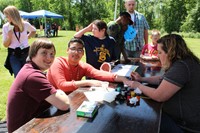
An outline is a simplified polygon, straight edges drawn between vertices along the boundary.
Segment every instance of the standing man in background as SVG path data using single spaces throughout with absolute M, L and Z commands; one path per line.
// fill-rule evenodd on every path
M 131 41 L 126 41 L 125 44 L 125 49 L 127 53 L 128 57 L 136 57 L 134 58 L 140 57 L 140 54 L 142 49 L 144 45 L 144 44 L 148 44 L 148 31 L 149 27 L 148 22 L 147 23 L 145 16 L 135 10 L 137 2 L 135 1 L 137 0 L 125 0 L 125 7 L 127 11 L 131 16 L 132 21 L 134 22 L 133 27 L 136 29 L 137 33 L 136 37 Z
M 121 52 L 123 56 L 126 63 L 130 62 L 130 60 L 129 60 L 125 51 L 124 44 L 125 41 L 124 36 L 126 29 L 127 31 L 128 25 L 133 25 L 133 20 L 132 22 L 131 17 L 129 13 L 127 12 L 122 12 L 118 15 L 120 16 L 114 21 L 110 21 L 107 25 L 108 27 L 107 31 L 108 35 L 113 37 L 115 39 L 116 43 L 115 54 L 118 60 L 120 60 Z

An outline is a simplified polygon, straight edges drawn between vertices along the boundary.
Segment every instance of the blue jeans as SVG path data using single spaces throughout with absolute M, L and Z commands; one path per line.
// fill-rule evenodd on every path
M 14 77 L 16 77 L 18 73 L 23 66 L 26 62 L 26 59 L 28 55 L 28 53 L 26 54 L 21 55 L 21 57 L 17 57 L 14 55 L 10 55 L 10 59 L 9 59 L 14 75 Z
M 162 113 L 161 122 L 160 129 L 160 133 L 184 133 L 184 131 L 171 119 L 168 115 L 163 112 Z

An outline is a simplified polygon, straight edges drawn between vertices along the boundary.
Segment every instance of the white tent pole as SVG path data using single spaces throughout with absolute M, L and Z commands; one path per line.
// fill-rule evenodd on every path
M 46 17 L 44 17 L 45 25 L 45 32 L 44 37 L 46 34 L 46 29 L 47 31 L 46 26 Z
M 116 0 L 115 3 L 115 7 L 114 16 L 114 20 L 116 20 L 117 8 L 117 6 L 118 0 Z

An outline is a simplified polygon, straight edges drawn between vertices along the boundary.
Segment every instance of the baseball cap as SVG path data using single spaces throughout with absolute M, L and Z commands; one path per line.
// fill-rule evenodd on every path
M 129 25 L 132 25 L 133 23 L 133 21 L 131 19 L 131 15 L 127 12 L 121 12 L 119 16 L 123 16 L 128 18 L 130 22 L 129 21 Z

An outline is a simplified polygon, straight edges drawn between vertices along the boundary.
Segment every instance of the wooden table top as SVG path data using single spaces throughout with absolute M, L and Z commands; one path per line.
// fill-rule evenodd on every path
M 161 103 L 156 102 L 150 99 L 145 99 L 141 98 L 139 106 L 131 107 L 126 105 L 126 103 L 118 104 L 114 102 L 110 104 L 111 103 L 103 103 L 101 104 L 97 114 L 94 119 L 84 118 L 76 116 L 76 110 L 84 100 L 88 100 L 82 92 L 86 90 L 80 90 L 78 89 L 69 95 L 71 103 L 70 111 L 65 112 L 61 111 L 60 115 L 54 116 L 53 117 L 54 113 L 48 114 L 52 117 L 42 118 L 35 118 L 30 121 L 15 132 L 26 133 L 32 133 L 30 132 L 37 133 L 35 132 L 42 133 L 48 133 L 52 132 L 61 133 L 106 133 L 133 133 L 134 131 L 138 133 L 158 133 L 159 131 L 160 120 L 161 112 Z M 53 112 L 59 112 L 55 107 L 50 109 Z
M 150 99 L 141 97 L 140 101 L 140 105 L 131 107 L 126 104 L 127 103 L 116 104 L 116 102 L 109 103 L 105 102 L 101 103 L 101 104 L 96 115 L 93 119 L 85 118 L 76 116 L 76 111 L 83 101 L 87 99 L 83 92 L 88 90 L 88 88 L 83 89 L 78 89 L 69 95 L 70 101 L 70 110 L 65 112 L 57 110 L 55 107 L 51 108 L 38 118 L 33 119 L 14 132 L 23 133 L 158 133 L 160 125 L 161 117 L 161 112 L 162 104 L 154 101 Z M 115 84 L 112 85 L 116 86 Z

